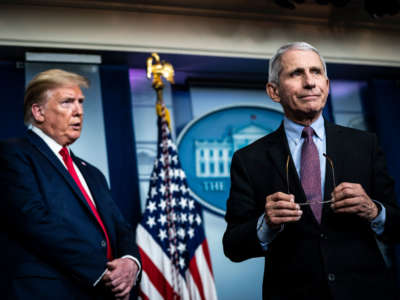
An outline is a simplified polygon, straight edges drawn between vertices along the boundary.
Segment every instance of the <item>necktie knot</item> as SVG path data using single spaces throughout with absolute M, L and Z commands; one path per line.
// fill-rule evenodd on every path
M 313 137 L 314 133 L 314 129 L 311 127 L 310 126 L 306 126 L 306 128 L 305 126 L 302 132 L 302 136 L 306 139 L 309 139 Z
M 63 158 L 65 160 L 70 156 L 67 148 L 65 147 L 63 147 L 59 152 L 60 154 Z
M 63 160 L 66 165 L 68 170 L 70 171 L 72 164 L 72 159 L 67 148 L 65 147 L 63 147 L 59 152 L 62 157 Z

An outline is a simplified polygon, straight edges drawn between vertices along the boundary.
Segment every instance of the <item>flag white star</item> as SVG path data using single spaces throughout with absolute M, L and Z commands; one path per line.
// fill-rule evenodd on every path
M 185 266 L 185 262 L 183 258 L 181 256 L 179 259 L 179 265 L 181 268 L 182 270 Z
M 161 184 L 159 190 L 159 191 L 163 196 L 165 193 L 166 189 L 165 185 Z
M 157 197 L 157 191 L 156 187 L 152 187 L 150 191 L 150 197 L 151 199 L 155 197 L 156 195 Z
M 175 245 L 171 244 L 170 243 L 170 248 L 169 246 L 168 250 L 170 253 L 170 255 L 173 255 L 175 253 L 176 249 Z
M 193 214 L 189 214 L 189 215 L 188 219 L 190 224 L 193 224 L 194 220 L 194 215 Z
M 201 218 L 199 214 L 197 214 L 196 217 L 196 221 L 197 225 L 200 225 L 202 222 Z
M 187 214 L 185 213 L 181 213 L 180 218 L 181 223 L 183 223 L 187 222 Z
M 167 218 L 165 214 L 160 214 L 160 216 L 158 220 L 158 222 L 162 225 L 160 226 L 164 226 L 167 221 Z
M 169 228 L 168 232 L 169 234 L 169 239 L 173 239 L 175 238 L 177 233 L 176 232 L 173 228 Z
M 179 242 L 179 244 L 177 248 L 178 251 L 182 254 L 186 249 L 186 245 L 181 242 Z
M 165 178 L 165 172 L 162 168 L 159 172 L 159 176 L 163 181 Z
M 153 201 L 149 201 L 148 205 L 147 206 L 147 210 L 151 213 L 153 213 L 156 209 L 156 203 Z
M 189 210 L 193 210 L 195 208 L 194 204 L 194 200 L 189 200 L 188 207 L 189 205 Z
M 181 190 L 183 194 L 186 194 L 188 190 L 184 184 L 180 185 L 180 190 Z
M 193 238 L 194 236 L 194 229 L 190 227 L 188 230 L 188 234 L 190 238 Z
M 177 165 L 178 163 L 178 156 L 176 155 L 175 154 L 172 158 L 173 165 Z
M 188 205 L 187 200 L 186 198 L 182 197 L 180 200 L 179 205 L 183 208 L 181 209 L 186 209 L 184 208 Z
M 171 149 L 172 150 L 175 152 L 177 149 L 176 145 L 170 140 L 169 141 L 168 145 Z
M 182 180 L 186 177 L 184 172 L 183 169 L 179 169 L 179 176 L 181 179 Z
M 186 234 L 185 230 L 181 227 L 180 227 L 177 232 L 177 234 L 181 239 L 185 239 L 184 238 Z
M 166 230 L 162 229 L 160 229 L 159 232 L 158 236 L 162 242 L 165 238 L 167 238 Z
M 164 200 L 160 200 L 160 203 L 157 205 L 161 208 L 160 209 L 164 211 L 166 207 L 166 201 Z
M 174 212 L 171 214 L 172 222 L 176 222 L 178 219 L 177 214 Z
M 172 198 L 170 204 L 170 205 L 173 209 L 176 205 L 176 199 L 174 198 Z
M 179 178 L 181 169 L 175 168 L 172 173 L 173 173 L 172 177 L 175 179 Z
M 155 218 L 153 217 L 148 217 L 148 219 L 146 223 L 151 229 L 156 223 L 155 222 Z
M 170 186 L 170 193 L 173 194 L 175 192 L 179 191 L 179 188 L 177 184 L 173 183 L 171 183 Z

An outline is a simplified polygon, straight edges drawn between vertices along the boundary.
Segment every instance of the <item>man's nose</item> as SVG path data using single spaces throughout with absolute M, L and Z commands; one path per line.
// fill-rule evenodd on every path
M 311 89 L 315 87 L 316 86 L 315 82 L 315 78 L 314 78 L 313 74 L 312 74 L 308 72 L 307 71 L 304 75 L 304 88 L 309 89 Z
M 83 103 L 82 103 L 78 101 L 76 101 L 74 107 L 74 115 L 78 116 L 83 115 Z

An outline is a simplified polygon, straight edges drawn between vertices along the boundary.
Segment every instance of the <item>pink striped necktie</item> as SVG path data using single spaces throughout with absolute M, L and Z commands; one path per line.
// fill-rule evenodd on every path
M 307 202 L 311 202 L 310 206 L 317 221 L 321 224 L 322 208 L 321 176 L 319 156 L 318 150 L 313 140 L 314 130 L 309 126 L 305 126 L 301 135 L 305 138 L 302 146 L 301 157 L 301 168 L 300 173 L 301 179 L 301 183 L 307 199 Z

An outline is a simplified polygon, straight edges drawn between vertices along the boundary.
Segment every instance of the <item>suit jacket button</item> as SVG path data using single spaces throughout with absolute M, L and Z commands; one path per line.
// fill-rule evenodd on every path
M 101 247 L 105 248 L 107 245 L 106 241 L 104 240 L 102 240 L 101 243 Z
M 328 280 L 332 282 L 335 281 L 335 275 L 333 273 L 329 273 L 328 276 Z

